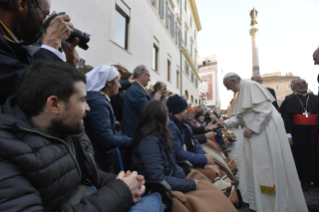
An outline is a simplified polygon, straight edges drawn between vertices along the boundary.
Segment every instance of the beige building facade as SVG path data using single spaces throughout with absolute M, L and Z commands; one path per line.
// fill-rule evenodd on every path
M 286 96 L 292 94 L 291 85 L 291 81 L 294 79 L 296 79 L 301 78 L 292 74 L 282 76 L 280 72 L 275 73 L 261 75 L 262 79 L 263 77 L 263 86 L 268 87 L 274 89 L 275 93 L 276 93 L 277 101 L 278 105 L 280 106 L 283 100 L 284 100 Z
M 151 76 L 151 81 L 148 86 L 151 87 L 158 81 L 166 83 L 168 90 L 174 93 L 186 95 L 189 101 L 194 103 L 198 102 L 199 98 L 198 86 L 199 78 L 197 66 L 198 47 L 197 44 L 197 33 L 201 30 L 201 26 L 195 0 L 93 0 L 89 2 L 82 0 L 55 0 L 51 2 L 51 9 L 60 12 L 65 11 L 71 18 L 75 28 L 92 35 L 89 44 L 90 48 L 86 51 L 79 49 L 79 53 L 81 58 L 86 61 L 86 65 L 90 65 L 94 67 L 102 65 L 112 65 L 133 73 L 134 68 L 142 64 L 147 66 Z

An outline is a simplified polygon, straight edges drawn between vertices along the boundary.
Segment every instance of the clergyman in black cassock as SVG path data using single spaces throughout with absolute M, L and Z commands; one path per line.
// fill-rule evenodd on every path
M 286 132 L 288 137 L 292 136 L 293 145 L 291 146 L 299 178 L 303 185 L 303 190 L 308 190 L 310 186 L 310 182 L 319 185 L 318 153 L 317 155 L 318 141 L 318 135 L 316 131 L 315 132 L 316 127 L 318 112 L 317 108 L 318 100 L 317 96 L 307 92 L 307 88 L 304 93 L 297 92 L 294 94 L 287 96 L 281 105 L 280 112 L 284 121 Z M 307 83 L 303 80 L 297 80 L 302 82 L 296 82 L 297 91 L 301 83 Z

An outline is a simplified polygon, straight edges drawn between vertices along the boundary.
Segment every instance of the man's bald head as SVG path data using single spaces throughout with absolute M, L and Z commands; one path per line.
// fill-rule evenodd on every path
M 313 55 L 314 65 L 319 65 L 319 47 L 314 51 Z
M 256 82 L 260 84 L 264 83 L 263 82 L 263 80 L 261 76 L 259 75 L 255 75 L 251 77 L 251 80 Z
M 238 86 L 241 80 L 240 76 L 235 73 L 231 72 L 227 74 L 224 77 L 224 78 L 223 82 L 225 86 L 227 89 L 228 90 L 232 90 L 233 92 L 237 92 L 238 90 Z

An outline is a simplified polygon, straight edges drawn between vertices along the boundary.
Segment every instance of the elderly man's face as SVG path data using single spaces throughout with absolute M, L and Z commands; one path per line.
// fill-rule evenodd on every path
M 150 75 L 148 70 L 146 68 L 143 73 L 142 71 L 139 76 L 140 82 L 145 88 L 147 86 L 149 81 L 150 81 Z
M 295 79 L 294 84 L 295 88 L 294 86 L 296 92 L 302 94 L 306 93 L 308 89 L 308 85 L 306 81 L 304 80 L 296 80 Z
M 224 82 L 224 86 L 228 89 L 226 90 L 232 90 L 235 94 L 238 90 L 237 86 L 234 80 L 230 80 L 224 79 L 223 84 Z
M 319 65 L 319 53 L 318 49 L 316 50 L 315 51 L 313 54 L 314 65 Z

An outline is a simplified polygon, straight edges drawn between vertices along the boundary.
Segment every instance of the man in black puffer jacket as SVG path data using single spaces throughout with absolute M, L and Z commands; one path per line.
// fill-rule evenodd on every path
M 90 110 L 85 100 L 86 96 L 85 86 L 86 80 L 85 75 L 68 65 L 60 62 L 43 62 L 31 66 L 23 76 L 16 97 L 10 97 L 4 106 L 0 107 L 0 211 L 91 211 L 128 211 L 134 203 L 138 202 L 145 189 L 144 185 L 144 178 L 135 172 L 126 174 L 122 172 L 117 176 L 103 172 L 96 167 L 93 158 L 93 151 L 90 141 L 84 133 L 83 117 Z

